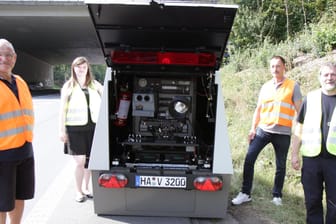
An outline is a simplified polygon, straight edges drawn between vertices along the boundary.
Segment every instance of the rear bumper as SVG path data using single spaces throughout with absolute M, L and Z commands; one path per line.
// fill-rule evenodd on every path
M 102 171 L 92 171 L 93 176 L 94 209 L 96 214 L 101 215 L 125 215 L 148 216 L 163 216 L 186 217 L 222 218 L 226 216 L 228 201 L 228 197 L 231 178 L 231 174 L 220 175 L 224 183 L 222 190 L 214 192 L 206 192 L 189 189 L 141 188 L 135 188 L 131 180 L 128 187 L 120 189 L 109 189 L 100 187 L 97 180 Z M 147 175 L 153 175 L 153 170 L 152 172 Z M 176 173 L 171 175 L 177 175 Z

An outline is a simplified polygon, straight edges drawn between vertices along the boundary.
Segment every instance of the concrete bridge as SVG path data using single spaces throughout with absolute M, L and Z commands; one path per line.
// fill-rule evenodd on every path
M 88 9 L 82 0 L 0 0 L 0 38 L 5 38 L 12 42 L 17 52 L 18 56 L 17 63 L 14 72 L 21 75 L 28 83 L 37 83 L 42 82 L 44 86 L 49 87 L 53 86 L 53 66 L 60 64 L 70 64 L 75 57 L 80 56 L 86 56 L 92 64 L 104 64 L 104 57 L 97 39 L 94 27 L 89 15 Z

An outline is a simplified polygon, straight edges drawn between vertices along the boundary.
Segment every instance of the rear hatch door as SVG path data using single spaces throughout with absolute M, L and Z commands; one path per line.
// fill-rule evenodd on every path
M 116 51 L 129 52 L 158 52 L 165 53 L 169 52 L 192 53 L 210 53 L 214 58 L 214 63 L 210 63 L 205 65 L 209 70 L 216 70 L 220 67 L 231 30 L 237 9 L 237 6 L 231 5 L 195 3 L 188 2 L 146 1 L 103 1 L 87 0 L 88 8 L 103 52 L 108 66 L 113 67 L 118 67 L 118 62 L 114 61 L 113 56 Z

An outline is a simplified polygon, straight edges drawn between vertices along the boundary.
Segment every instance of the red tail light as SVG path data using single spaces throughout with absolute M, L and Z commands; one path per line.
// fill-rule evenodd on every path
M 98 182 L 100 186 L 107 188 L 122 188 L 126 186 L 128 182 L 128 180 L 126 176 L 122 174 L 118 174 L 104 173 L 106 174 L 101 174 L 98 179 Z
M 197 177 L 193 182 L 195 189 L 202 191 L 216 191 L 221 190 L 223 185 L 223 181 L 218 177 Z
M 161 65 L 174 65 L 197 66 L 214 66 L 216 61 L 216 56 L 212 53 L 199 53 L 177 52 L 143 52 L 137 51 L 133 52 L 117 51 L 113 51 L 111 58 L 112 62 L 118 64 L 126 64 Z

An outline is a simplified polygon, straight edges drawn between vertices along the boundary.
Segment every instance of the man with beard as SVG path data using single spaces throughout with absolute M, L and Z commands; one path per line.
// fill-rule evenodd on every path
M 307 224 L 324 224 L 323 206 L 322 202 L 323 198 L 323 190 L 325 187 L 327 208 L 326 217 L 326 224 L 336 224 L 336 129 L 336 112 L 334 109 L 336 105 L 336 64 L 329 63 L 322 66 L 320 70 L 319 77 L 321 88 L 310 92 L 307 94 L 297 118 L 297 122 L 293 139 L 292 154 L 292 158 L 291 162 L 294 169 L 299 170 L 301 166 L 299 156 L 299 148 L 302 155 L 302 173 L 301 180 L 303 187 L 305 197 L 306 213 L 306 220 Z

